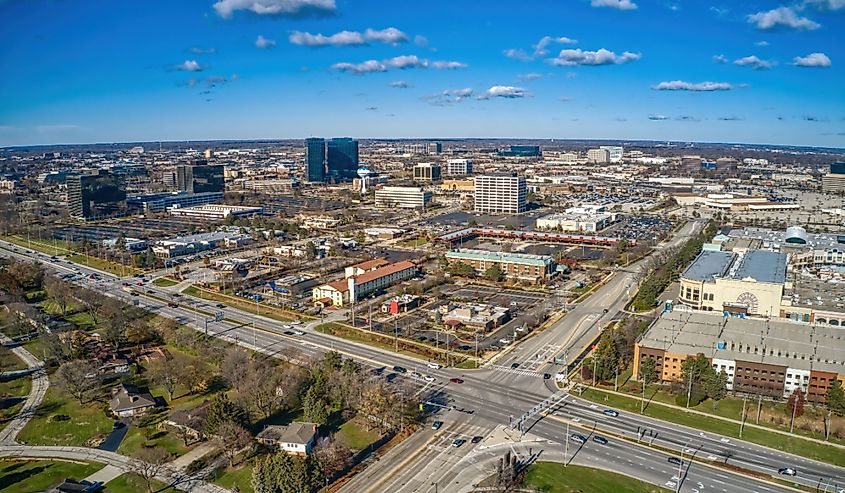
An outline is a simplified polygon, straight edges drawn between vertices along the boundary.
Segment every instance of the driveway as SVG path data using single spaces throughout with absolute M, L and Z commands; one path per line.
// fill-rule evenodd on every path
M 97 449 L 113 452 L 115 452 L 118 448 L 128 431 L 130 424 L 125 422 L 120 422 L 124 425 L 113 430 L 100 445 Z

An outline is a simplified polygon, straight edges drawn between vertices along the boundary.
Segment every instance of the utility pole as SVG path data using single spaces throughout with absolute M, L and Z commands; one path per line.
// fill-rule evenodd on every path
M 758 407 L 756 420 L 756 424 L 759 424 L 759 420 L 761 415 L 762 397 L 762 394 L 758 394 Z
M 645 378 L 643 378 L 640 374 L 642 385 L 642 386 L 641 409 L 639 413 L 644 414 L 645 393 L 645 386 L 646 388 Z
M 593 357 L 593 375 L 592 384 L 594 388 L 596 385 L 596 379 L 597 363 L 597 359 L 595 355 Z
M 746 407 L 747 395 L 743 395 L 743 409 L 741 417 L 741 425 L 739 433 L 739 437 L 742 438 L 742 435 L 746 418 Z
M 692 380 L 692 371 L 690 371 L 689 383 L 688 388 L 687 399 L 687 403 L 686 408 L 690 407 L 691 396 Z
M 570 425 L 568 421 L 567 424 L 565 440 L 565 454 L 564 467 L 567 467 L 568 463 L 568 453 L 570 437 L 569 436 L 569 429 Z

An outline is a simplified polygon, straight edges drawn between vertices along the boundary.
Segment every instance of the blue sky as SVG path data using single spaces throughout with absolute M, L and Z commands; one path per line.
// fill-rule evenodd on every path
M 845 147 L 845 0 L 756 1 L 620 0 L 425 1 L 345 0 L 0 0 L 0 145 L 204 139 L 295 138 L 342 135 L 361 137 L 481 137 L 638 139 L 712 141 Z

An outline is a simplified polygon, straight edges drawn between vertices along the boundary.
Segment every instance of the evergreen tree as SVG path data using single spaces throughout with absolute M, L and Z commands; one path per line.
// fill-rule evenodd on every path
M 307 421 L 319 424 L 325 424 L 328 419 L 327 403 L 323 396 L 317 391 L 316 387 L 312 386 L 307 391 L 302 403 L 303 409 L 303 418 Z
M 612 332 L 611 330 L 605 330 L 602 334 L 601 338 L 593 356 L 596 361 L 595 363 L 596 377 L 599 380 L 609 380 L 613 378 L 618 367 L 619 356 Z
M 249 425 L 249 417 L 247 411 L 240 405 L 230 400 L 226 394 L 220 394 L 212 403 L 209 407 L 204 423 L 204 431 L 209 434 L 213 434 L 222 423 L 227 422 L 231 422 L 246 427 Z
M 828 389 L 827 394 L 827 407 L 831 412 L 840 416 L 845 415 L 845 391 L 842 386 L 842 382 L 835 379 Z

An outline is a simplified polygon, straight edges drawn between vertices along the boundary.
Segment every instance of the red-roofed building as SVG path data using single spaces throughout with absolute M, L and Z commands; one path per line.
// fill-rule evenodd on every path
M 361 269 L 363 273 L 351 275 L 345 279 L 332 282 L 314 288 L 311 299 L 317 304 L 326 305 L 326 299 L 330 299 L 333 306 L 343 306 L 353 301 L 357 301 L 373 293 L 386 288 L 394 284 L 414 277 L 417 273 L 417 266 L 408 260 L 385 265 L 372 269 Z M 374 262 L 384 259 L 376 259 L 350 268 L 354 269 L 366 264 L 379 265 Z
M 391 264 L 383 258 L 376 258 L 345 268 L 345 278 L 347 278 L 363 274 L 366 272 L 381 268 Z

